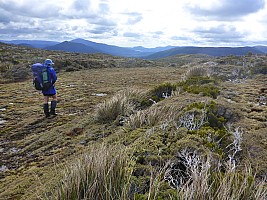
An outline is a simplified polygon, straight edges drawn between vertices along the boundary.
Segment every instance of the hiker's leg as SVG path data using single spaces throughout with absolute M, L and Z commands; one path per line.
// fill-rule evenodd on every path
M 47 104 L 49 100 L 49 96 L 44 96 L 44 104 Z
M 57 115 L 55 110 L 56 108 L 57 102 L 57 98 L 56 94 L 52 96 L 51 107 L 51 112 L 49 112 L 53 115 Z
M 52 101 L 57 101 L 57 95 L 56 94 L 52 96 Z
M 49 107 L 48 103 L 49 99 L 49 97 L 48 96 L 44 96 L 44 101 L 43 108 L 45 116 L 48 117 L 50 116 Z

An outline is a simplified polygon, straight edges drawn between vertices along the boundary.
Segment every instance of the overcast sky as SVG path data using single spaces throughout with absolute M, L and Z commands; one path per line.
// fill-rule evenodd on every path
M 267 45 L 267 0 L 41 0 L 0 0 L 0 40 L 28 39 L 35 40 L 67 41 L 78 38 L 114 45 L 127 47 L 138 46 L 151 47 L 172 45 L 175 46 L 224 46 Z

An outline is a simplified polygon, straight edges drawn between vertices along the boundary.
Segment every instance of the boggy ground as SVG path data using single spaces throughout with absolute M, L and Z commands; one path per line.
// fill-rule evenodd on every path
M 94 123 L 94 113 L 97 105 L 105 100 L 110 98 L 119 91 L 128 88 L 150 89 L 163 82 L 178 83 L 188 68 L 184 67 L 152 67 L 90 69 L 79 71 L 58 73 L 58 81 L 56 85 L 58 93 L 58 116 L 48 119 L 44 118 L 42 107 L 42 96 L 39 92 L 34 90 L 30 79 L 25 82 L 1 84 L 0 124 L 1 128 L 0 137 L 0 199 L 35 199 L 45 186 L 57 180 L 55 171 L 64 168 L 62 163 L 70 161 L 79 154 L 87 150 L 91 145 L 107 141 L 111 142 L 121 139 L 128 143 L 139 145 L 145 142 L 138 143 L 135 137 L 143 131 L 132 132 L 128 136 L 121 137 L 120 133 L 125 131 L 123 127 L 106 124 Z M 259 75 L 242 82 L 220 82 L 221 93 L 215 101 L 229 107 L 232 112 L 236 113 L 235 126 L 241 127 L 243 131 L 243 162 L 248 161 L 255 168 L 259 167 L 261 176 L 266 176 L 267 150 L 267 109 L 266 105 L 259 105 L 259 88 L 263 87 L 267 77 L 263 75 Z M 185 93 L 165 100 L 166 104 L 176 104 L 198 102 L 202 96 Z M 117 136 L 112 135 L 116 132 Z

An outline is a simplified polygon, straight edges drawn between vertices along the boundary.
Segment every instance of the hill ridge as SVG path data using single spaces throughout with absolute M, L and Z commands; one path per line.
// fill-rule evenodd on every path
M 59 42 L 31 40 L 23 40 L 3 41 L 1 42 L 12 44 L 22 45 L 27 46 L 31 46 L 37 48 L 55 50 L 60 50 L 68 52 L 73 52 L 94 53 L 96 52 L 113 55 L 113 56 L 132 57 L 147 59 L 155 59 L 164 58 L 175 55 L 182 54 L 205 54 L 211 56 L 227 56 L 232 55 L 241 56 L 245 55 L 249 53 L 258 54 L 267 54 L 267 46 L 253 46 L 231 47 L 217 47 L 183 46 L 170 46 L 150 48 L 146 48 L 141 46 L 133 47 L 121 47 L 113 45 L 109 45 L 104 43 L 99 43 L 87 40 L 81 38 L 77 38 L 70 41 Z

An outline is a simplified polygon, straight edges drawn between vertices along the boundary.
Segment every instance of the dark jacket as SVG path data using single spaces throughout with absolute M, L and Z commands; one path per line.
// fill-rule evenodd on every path
M 42 90 L 42 93 L 45 95 L 55 95 L 56 93 L 56 89 L 54 85 L 57 80 L 57 76 L 55 71 L 52 66 L 48 66 L 48 72 L 51 79 L 53 85 L 47 90 Z

